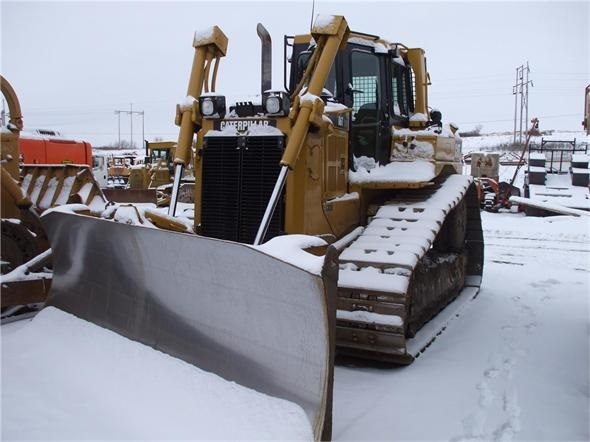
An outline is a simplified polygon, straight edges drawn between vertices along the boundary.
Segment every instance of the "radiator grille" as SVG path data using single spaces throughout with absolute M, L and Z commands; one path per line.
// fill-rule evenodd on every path
M 203 168 L 201 230 L 203 235 L 211 237 L 246 243 L 253 243 L 280 170 L 280 161 L 284 146 L 284 137 L 274 137 L 268 136 L 248 137 L 242 136 L 230 137 L 213 136 L 205 138 L 203 153 Z M 267 232 L 265 241 L 282 233 L 283 219 L 283 202 L 280 198 Z

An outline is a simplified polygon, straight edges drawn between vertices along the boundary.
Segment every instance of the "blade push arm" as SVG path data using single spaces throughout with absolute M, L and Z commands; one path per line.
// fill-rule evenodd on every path
M 309 77 L 309 83 L 307 89 L 307 94 L 312 97 L 320 97 L 324 87 L 338 51 L 346 42 L 349 31 L 348 24 L 343 16 L 332 16 L 328 22 L 320 17 L 316 21 L 312 30 L 312 34 L 317 43 L 317 47 L 303 77 Z M 313 111 L 318 109 L 318 101 L 311 99 L 302 99 L 298 96 L 294 101 L 294 125 L 281 161 L 281 165 L 293 168 L 299 156 L 303 143 L 308 131 Z
M 256 245 L 263 241 L 279 197 L 286 181 L 288 170 L 293 169 L 299 156 L 310 126 L 310 122 L 323 113 L 323 103 L 320 98 L 322 92 L 338 51 L 346 43 L 349 32 L 348 24 L 343 16 L 332 16 L 327 20 L 321 17 L 317 19 L 312 30 L 312 34 L 317 44 L 316 48 L 303 77 L 309 79 L 307 93 L 302 97 L 295 97 L 290 117 L 294 123 L 284 152 L 280 163 L 282 167 L 258 230 L 254 243 Z
M 209 93 L 209 87 L 211 83 L 211 91 L 215 91 L 215 86 L 218 64 L 221 57 L 225 56 L 227 49 L 228 39 L 219 27 L 215 26 L 207 33 L 195 33 L 193 44 L 195 52 L 187 92 L 187 99 L 185 103 L 177 105 L 176 118 L 175 122 L 180 128 L 176 152 L 174 160 L 175 168 L 174 183 L 169 211 L 169 215 L 174 216 L 176 208 L 176 203 L 183 169 L 190 160 L 190 154 L 194 135 L 200 128 L 201 117 L 198 107 L 198 98 L 204 90 Z M 211 65 L 215 65 L 212 72 Z

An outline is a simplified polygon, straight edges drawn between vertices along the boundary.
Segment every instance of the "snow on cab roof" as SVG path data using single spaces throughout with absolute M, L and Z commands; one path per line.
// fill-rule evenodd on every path
M 371 47 L 373 48 L 375 53 L 388 53 L 392 48 L 391 44 L 385 41 L 380 39 L 374 40 L 369 39 L 358 36 L 353 36 L 348 39 L 348 43 L 351 43 Z

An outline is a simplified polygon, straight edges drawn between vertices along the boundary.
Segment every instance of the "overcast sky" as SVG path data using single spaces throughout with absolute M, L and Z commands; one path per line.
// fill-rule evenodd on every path
M 590 81 L 590 1 L 506 2 L 342 1 L 309 0 L 303 1 L 223 1 L 39 2 L 1 0 L 1 72 L 14 87 L 19 97 L 27 128 L 53 129 L 98 146 L 117 142 L 120 122 L 122 140 L 131 138 L 130 114 L 116 115 L 116 110 L 144 112 L 144 139 L 176 140 L 178 131 L 174 125 L 175 107 L 185 96 L 194 51 L 192 41 L 194 32 L 218 25 L 229 38 L 228 54 L 221 62 L 217 91 L 232 97 L 254 97 L 260 90 L 260 44 L 255 30 L 258 21 L 265 25 L 273 39 L 274 88 L 283 88 L 283 36 L 308 32 L 312 16 L 332 14 L 345 15 L 351 29 L 426 49 L 432 83 L 428 104 L 441 110 L 445 121 L 456 123 L 463 131 L 482 125 L 483 132 L 512 131 L 514 122 L 516 68 L 529 63 L 529 116 L 541 119 L 541 129 L 582 130 L 584 88 Z M 142 115 L 133 116 L 133 141 L 139 143 L 142 137 Z

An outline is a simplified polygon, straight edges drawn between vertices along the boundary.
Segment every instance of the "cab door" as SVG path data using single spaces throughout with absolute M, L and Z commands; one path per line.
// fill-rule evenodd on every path
M 352 153 L 356 159 L 363 156 L 373 158 L 382 165 L 389 162 L 389 149 L 391 137 L 389 107 L 384 79 L 386 75 L 385 58 L 374 53 L 368 49 L 354 48 L 350 51 L 350 70 L 349 93 L 352 97 L 352 114 L 350 144 Z

